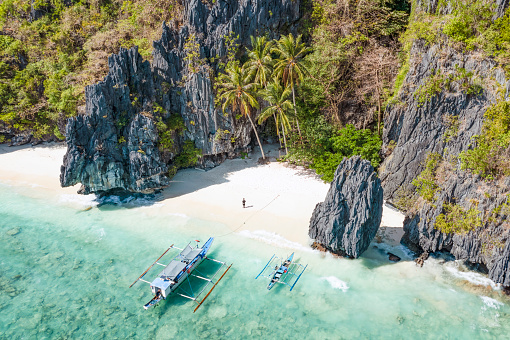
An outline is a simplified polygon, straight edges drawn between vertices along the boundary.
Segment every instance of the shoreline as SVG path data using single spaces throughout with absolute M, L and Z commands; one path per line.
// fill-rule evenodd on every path
M 312 240 L 308 236 L 309 221 L 316 204 L 324 200 L 331 184 L 322 182 L 314 172 L 275 161 L 273 155 L 279 154 L 274 145 L 265 145 L 264 150 L 273 161 L 264 165 L 256 164 L 261 152 L 253 152 L 250 158 L 227 160 L 219 166 L 207 171 L 200 169 L 187 169 L 179 170 L 172 180 L 170 186 L 166 188 L 158 195 L 161 199 L 150 202 L 151 209 L 144 209 L 147 205 L 142 204 L 134 208 L 151 215 L 185 215 L 191 218 L 222 224 L 223 228 L 218 236 L 233 234 L 239 237 L 248 238 L 280 248 L 289 248 L 304 252 L 316 252 L 311 247 Z M 0 144 L 0 183 L 29 190 L 22 192 L 34 197 L 53 200 L 73 207 L 84 212 L 98 205 L 95 195 L 84 195 L 76 194 L 81 184 L 61 189 L 59 180 L 60 168 L 66 149 L 65 143 L 48 143 L 33 147 L 29 146 L 8 147 Z M 404 215 L 385 203 L 381 223 L 374 240 L 361 258 L 388 258 L 388 252 L 394 253 L 405 261 L 410 259 L 408 253 L 400 243 L 403 232 Z M 242 198 L 246 199 L 246 208 L 242 207 Z M 328 257 L 333 254 L 321 253 Z
M 256 164 L 261 152 L 256 148 L 249 158 L 227 160 L 218 166 L 207 171 L 200 169 L 182 169 L 172 178 L 170 186 L 162 190 L 163 199 L 158 201 L 158 206 L 151 210 L 150 214 L 185 214 L 191 217 L 220 223 L 226 226 L 231 232 L 257 239 L 274 238 L 288 241 L 292 244 L 308 247 L 311 243 L 308 234 L 309 221 L 316 204 L 324 200 L 330 185 L 322 181 L 314 172 L 274 160 L 280 154 L 276 145 L 264 145 L 265 153 L 273 160 L 265 165 Z M 59 180 L 60 168 L 66 149 L 65 143 L 46 143 L 34 147 L 30 146 L 9 147 L 5 145 L 0 145 L 0 181 L 6 184 L 25 187 L 39 187 L 54 196 L 71 195 L 84 196 L 76 194 L 80 184 L 73 187 L 61 188 Z M 403 232 L 402 227 L 403 215 L 385 205 L 379 233 L 379 240 L 391 246 L 398 246 Z M 242 205 L 242 198 L 246 199 L 246 209 Z

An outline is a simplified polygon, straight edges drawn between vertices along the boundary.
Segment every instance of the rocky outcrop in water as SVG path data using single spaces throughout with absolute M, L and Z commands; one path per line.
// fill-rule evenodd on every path
M 508 198 L 510 191 L 510 177 L 505 177 L 494 180 L 488 180 L 462 169 L 458 154 L 473 147 L 472 138 L 481 133 L 485 113 L 488 107 L 502 100 L 509 100 L 510 83 L 504 72 L 492 58 L 484 57 L 482 53 L 457 50 L 443 37 L 430 46 L 423 40 L 415 40 L 410 53 L 409 69 L 398 98 L 398 103 L 389 107 L 386 113 L 383 141 L 383 152 L 387 155 L 379 171 L 386 198 L 398 205 L 407 205 L 408 210 L 404 224 L 403 242 L 417 252 L 448 251 L 458 259 L 463 259 L 486 271 L 491 279 L 506 286 L 510 286 L 510 225 L 507 221 L 510 214 Z M 482 224 L 469 230 L 444 233 L 435 227 L 438 217 L 448 215 L 447 208 L 454 205 L 465 211 L 473 208 Z M 419 197 L 412 182 L 424 169 L 427 156 L 433 152 L 440 156 L 434 175 L 434 182 L 437 187 L 432 202 Z M 418 1 L 417 10 L 436 12 L 437 1 Z M 508 1 L 496 1 L 494 17 L 499 17 L 508 4 Z M 442 87 L 437 91 L 431 91 L 429 85 L 438 79 Z M 447 7 L 441 11 L 452 11 Z
M 61 171 L 61 186 L 67 186 L 82 183 L 81 193 L 102 192 L 116 189 L 140 192 L 145 192 L 160 188 L 167 184 L 166 173 L 167 167 L 182 150 L 185 141 L 190 140 L 202 152 L 201 167 L 211 167 L 229 157 L 233 157 L 250 144 L 252 131 L 250 124 L 243 119 L 238 119 L 230 112 L 224 113 L 215 107 L 212 77 L 218 65 L 210 60 L 220 60 L 228 54 L 224 38 L 232 32 L 239 36 L 237 40 L 241 48 L 248 46 L 251 35 L 262 35 L 266 33 L 273 38 L 294 29 L 299 16 L 299 0 L 218 1 L 212 2 L 193 0 L 184 2 L 184 24 L 178 27 L 178 23 L 164 24 L 161 39 L 153 43 L 153 65 L 143 61 L 136 48 L 127 51 L 123 50 L 109 58 L 110 71 L 104 81 L 88 86 L 86 90 L 86 115 L 69 120 L 66 130 L 68 148 Z M 172 132 L 173 145 L 161 155 L 158 145 L 159 139 L 156 123 L 166 121 L 176 115 L 183 118 L 185 129 L 180 133 Z M 187 59 L 186 43 L 191 41 L 198 44 L 199 62 Z
M 380 180 L 369 162 L 360 158 L 358 155 L 349 159 L 344 159 L 338 167 L 324 202 L 317 204 L 310 221 L 309 236 L 327 249 L 336 253 L 341 252 L 348 256 L 357 258 L 368 248 L 370 243 L 375 236 L 381 222 L 383 205 L 383 192 Z

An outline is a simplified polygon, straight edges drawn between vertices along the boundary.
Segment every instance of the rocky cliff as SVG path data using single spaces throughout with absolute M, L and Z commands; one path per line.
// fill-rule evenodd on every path
M 381 167 L 380 175 L 386 199 L 408 210 L 404 226 L 404 242 L 419 252 L 449 251 L 458 259 L 463 259 L 487 271 L 491 279 L 506 286 L 510 286 L 510 225 L 507 220 L 510 213 L 508 208 L 510 189 L 510 177 L 500 174 L 496 176 L 480 176 L 477 172 L 466 168 L 461 156 L 463 151 L 472 150 L 477 147 L 475 136 L 482 134 L 484 124 L 488 124 L 486 113 L 488 109 L 509 100 L 510 81 L 499 63 L 492 57 L 480 50 L 467 50 L 439 30 L 435 39 L 415 39 L 409 53 L 409 68 L 396 101 L 387 108 L 385 122 L 383 151 L 387 156 Z M 440 21 L 442 15 L 452 13 L 454 7 L 449 2 L 443 3 L 439 9 L 438 1 L 418 1 L 414 9 L 415 13 L 436 14 Z M 492 8 L 493 20 L 503 15 L 508 6 L 508 1 L 494 1 Z
M 310 221 L 309 236 L 326 249 L 352 257 L 357 258 L 365 251 L 376 234 L 382 218 L 383 194 L 381 183 L 369 161 L 361 159 L 358 155 L 349 159 L 344 159 L 338 167 L 324 202 L 317 204 Z
M 68 148 L 61 171 L 61 186 L 67 186 L 82 183 L 81 193 L 102 192 L 117 189 L 140 192 L 152 191 L 167 184 L 166 176 L 167 166 L 183 150 L 184 142 L 190 140 L 202 153 L 201 166 L 210 167 L 250 145 L 252 129 L 244 120 L 236 120 L 234 114 L 219 112 L 214 103 L 213 76 L 217 69 L 216 62 L 227 55 L 226 37 L 233 31 L 241 48 L 248 47 L 250 36 L 267 34 L 274 38 L 293 29 L 299 17 L 299 0 L 217 1 L 213 2 L 194 0 L 185 2 L 183 24 L 176 23 L 164 24 L 161 39 L 153 43 L 153 60 L 152 65 L 142 59 L 135 48 L 128 51 L 122 50 L 109 58 L 109 73 L 103 82 L 86 87 L 86 114 L 69 120 L 66 130 Z M 157 124 L 181 116 L 185 127 L 180 134 L 170 130 L 172 140 L 163 156 L 160 152 L 161 147 Z M 191 52 L 198 54 L 196 58 L 188 57 Z M 190 51 L 190 46 L 196 46 L 196 50 Z

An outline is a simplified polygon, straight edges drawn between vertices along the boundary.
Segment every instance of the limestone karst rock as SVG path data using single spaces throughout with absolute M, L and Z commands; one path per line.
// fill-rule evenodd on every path
M 390 105 L 387 109 L 384 125 L 383 148 L 386 157 L 380 168 L 380 175 L 386 198 L 394 203 L 417 201 L 409 210 L 405 219 L 403 242 L 418 252 L 430 253 L 442 250 L 450 252 L 456 259 L 465 260 L 487 270 L 490 279 L 510 287 L 510 230 L 507 223 L 510 213 L 506 208 L 510 191 L 510 177 L 506 176 L 490 181 L 462 168 L 459 153 L 474 147 L 473 137 L 481 133 L 485 114 L 488 108 L 498 102 L 510 99 L 510 81 L 504 71 L 494 59 L 477 51 L 461 51 L 442 41 L 429 44 L 424 39 L 416 39 L 410 51 L 409 69 L 398 96 L 397 104 Z M 445 212 L 445 206 L 454 204 L 460 206 L 463 210 L 476 209 L 483 225 L 470 231 L 446 234 L 435 228 L 436 219 Z M 437 188 L 432 202 L 416 198 L 415 189 L 411 182 L 425 169 L 425 161 L 429 153 L 437 153 L 440 157 L 435 178 Z M 424 98 L 420 92 L 431 80 L 434 75 L 441 75 L 445 78 L 456 79 L 436 93 L 430 93 Z M 439 2 L 434 0 L 419 0 L 414 11 L 436 13 Z M 494 0 L 494 19 L 500 17 L 508 6 L 508 0 Z M 439 14 L 445 14 L 453 8 L 448 2 L 443 2 Z
M 340 252 L 352 257 L 357 258 L 368 248 L 370 243 L 375 236 L 381 222 L 383 205 L 383 192 L 380 181 L 369 161 L 363 160 L 358 155 L 348 159 L 344 159 L 338 167 L 324 202 L 317 204 L 310 221 L 309 236 L 327 249 L 336 252 Z
M 280 34 L 295 30 L 295 25 L 299 17 L 300 0 L 231 0 L 209 3 L 199 0 L 184 1 L 183 25 L 163 24 L 161 39 L 153 43 L 153 63 L 143 61 L 136 47 L 129 50 L 122 50 L 109 58 L 109 73 L 103 81 L 86 87 L 86 114 L 69 120 L 66 129 L 67 152 L 65 156 L 60 178 L 62 187 L 82 183 L 81 193 L 102 192 L 113 190 L 124 190 L 136 192 L 147 192 L 167 185 L 166 173 L 168 164 L 182 149 L 185 141 L 190 140 L 202 153 L 201 166 L 211 167 L 229 157 L 233 157 L 250 144 L 253 131 L 249 123 L 243 118 L 238 119 L 230 112 L 224 113 L 215 106 L 211 76 L 218 64 L 212 61 L 227 56 L 225 37 L 232 32 L 239 37 L 237 41 L 242 48 L 249 46 L 250 36 L 268 34 L 270 38 L 278 38 Z M 155 122 L 159 119 L 167 120 L 174 115 L 181 117 L 186 128 L 179 134 L 173 134 L 173 148 L 163 158 L 158 149 L 158 133 Z M 186 57 L 185 43 L 192 40 L 199 45 L 200 64 L 192 67 Z

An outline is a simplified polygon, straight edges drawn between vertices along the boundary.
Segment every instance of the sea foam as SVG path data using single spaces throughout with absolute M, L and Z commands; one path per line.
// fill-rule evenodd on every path
M 59 202 L 62 203 L 69 203 L 74 205 L 78 205 L 84 207 L 94 207 L 98 205 L 99 204 L 97 201 L 97 196 L 93 194 L 89 195 L 69 194 L 62 194 L 59 198 Z
M 285 248 L 294 249 L 301 251 L 308 252 L 314 252 L 314 250 L 308 247 L 302 245 L 296 242 L 291 241 L 286 239 L 280 235 L 273 232 L 269 232 L 264 230 L 248 231 L 250 230 L 244 230 L 237 233 L 237 234 L 251 239 L 255 239 L 271 245 L 275 245 L 281 248 Z
M 322 277 L 321 280 L 326 281 L 330 284 L 332 288 L 341 290 L 345 293 L 350 288 L 347 284 L 347 283 L 334 276 L 330 276 L 326 277 Z
M 500 302 L 495 299 L 485 296 L 479 296 L 484 303 L 486 305 L 481 309 L 486 310 L 488 306 L 488 308 L 496 309 L 500 309 L 500 307 L 504 305 L 504 304 Z
M 458 263 L 454 262 L 450 262 L 445 264 L 444 268 L 452 275 L 457 278 L 465 280 L 473 284 L 483 286 L 489 286 L 496 290 L 500 289 L 500 285 L 494 282 L 485 276 L 479 273 L 470 271 L 466 272 L 459 270 Z

